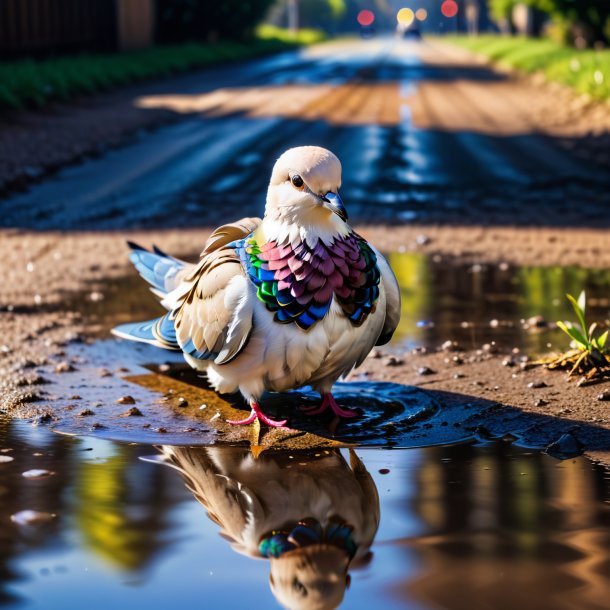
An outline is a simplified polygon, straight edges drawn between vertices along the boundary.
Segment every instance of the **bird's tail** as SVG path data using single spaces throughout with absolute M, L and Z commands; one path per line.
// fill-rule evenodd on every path
M 158 318 L 149 321 L 123 324 L 113 328 L 111 332 L 116 336 L 124 339 L 151 344 L 165 349 L 174 350 L 180 349 L 176 336 L 174 321 L 171 317 L 171 312 Z
M 179 284 L 183 272 L 189 267 L 188 263 L 174 258 L 166 254 L 154 245 L 152 252 L 132 242 L 128 242 L 131 251 L 129 258 L 143 279 L 150 284 L 151 291 L 162 299 Z M 124 324 L 112 329 L 112 333 L 117 336 L 129 340 L 147 343 L 167 349 L 174 350 L 180 349 L 176 336 L 174 321 L 170 313 L 163 316 L 149 321 Z
M 150 284 L 152 292 L 162 299 L 172 290 L 178 285 L 181 277 L 181 272 L 188 268 L 190 264 L 175 258 L 171 257 L 155 246 L 152 251 L 147 250 L 139 245 L 132 242 L 127 242 L 131 250 L 129 258 L 143 279 Z

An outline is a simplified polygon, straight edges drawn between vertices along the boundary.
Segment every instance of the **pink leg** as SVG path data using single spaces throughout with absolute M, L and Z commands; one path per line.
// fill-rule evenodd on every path
M 345 418 L 351 418 L 360 415 L 356 411 L 349 409 L 344 409 L 337 403 L 331 392 L 327 393 L 322 393 L 322 400 L 320 406 L 302 407 L 302 411 L 309 415 L 317 415 L 322 413 L 330 407 L 337 416 Z
M 251 402 L 251 412 L 249 416 L 242 420 L 227 420 L 227 423 L 234 425 L 247 425 L 253 423 L 257 419 L 270 426 L 280 428 L 284 426 L 287 422 L 287 420 L 276 421 L 270 418 L 264 413 L 257 402 Z

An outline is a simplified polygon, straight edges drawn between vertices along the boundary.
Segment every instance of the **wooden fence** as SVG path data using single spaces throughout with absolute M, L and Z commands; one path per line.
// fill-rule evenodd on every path
M 4 57 L 17 57 L 27 55 L 38 55 L 56 52 L 90 50 L 97 51 L 114 49 L 117 45 L 117 12 L 115 0 L 0 0 L 0 55 Z

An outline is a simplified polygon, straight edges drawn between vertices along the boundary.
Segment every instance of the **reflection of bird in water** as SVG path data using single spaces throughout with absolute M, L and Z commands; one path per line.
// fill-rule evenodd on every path
M 122 325 L 113 331 L 122 337 L 182 351 L 191 367 L 206 372 L 213 387 L 224 394 L 239 390 L 252 406 L 250 416 L 234 424 L 247 424 L 259 419 L 272 426 L 281 426 L 287 422 L 271 420 L 257 404 L 265 389 L 278 392 L 309 385 L 322 395 L 321 404 L 308 410 L 312 416 L 329 408 L 337 415 L 350 418 L 356 414 L 339 406 L 330 391 L 337 379 L 359 365 L 375 345 L 387 343 L 397 327 L 400 314 L 400 294 L 396 279 L 386 260 L 347 224 L 347 213 L 337 192 L 341 183 L 341 165 L 336 155 L 322 148 L 310 146 L 290 149 L 280 157 L 273 168 L 264 219 L 248 218 L 219 228 L 208 238 L 199 263 L 192 266 L 157 251 L 151 253 L 133 244 L 130 259 L 169 311 L 165 316 L 148 322 Z
M 254 558 L 268 558 L 270 562 L 270 586 L 278 601 L 286 608 L 310 610 L 336 608 L 341 602 L 349 582 L 348 569 L 364 563 L 370 558 L 370 548 L 379 524 L 379 497 L 372 478 L 356 454 L 351 449 L 349 465 L 338 450 L 320 450 L 317 454 L 296 452 L 290 455 L 282 452 L 268 452 L 255 459 L 248 450 L 221 448 L 200 449 L 165 446 L 163 452 L 167 462 L 179 470 L 185 478 L 187 486 L 208 511 L 209 516 L 220 526 L 222 535 L 229 540 L 236 551 Z

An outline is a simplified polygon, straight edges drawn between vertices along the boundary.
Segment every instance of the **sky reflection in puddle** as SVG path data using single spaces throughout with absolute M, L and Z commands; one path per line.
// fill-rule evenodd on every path
M 0 466 L 1 519 L 0 602 L 9 607 L 56 609 L 143 606 L 151 609 L 180 604 L 204 604 L 211 608 L 278 607 L 281 599 L 292 608 L 334 608 L 343 595 L 342 608 L 525 608 L 605 608 L 609 592 L 610 478 L 607 471 L 582 458 L 562 462 L 503 443 L 480 447 L 466 445 L 405 450 L 357 449 L 358 461 L 348 450 L 286 453 L 265 452 L 255 461 L 247 449 L 160 449 L 153 464 L 140 460 L 155 451 L 149 447 L 67 437 L 26 429 L 22 423 L 0 422 L 0 446 L 16 459 Z M 20 527 L 10 522 L 10 514 L 27 508 L 56 513 L 58 518 L 38 527 Z M 260 538 L 279 529 L 278 548 L 291 547 L 277 559 L 256 559 Z M 47 468 L 57 474 L 40 480 L 27 480 L 21 473 L 32 468 Z M 184 481 L 179 472 L 158 463 L 164 454 L 189 475 Z M 343 530 L 332 534 L 332 525 L 349 524 Z M 296 521 L 308 518 L 300 531 Z M 218 523 L 208 519 L 205 506 Z

